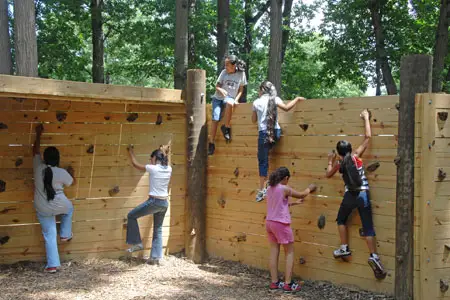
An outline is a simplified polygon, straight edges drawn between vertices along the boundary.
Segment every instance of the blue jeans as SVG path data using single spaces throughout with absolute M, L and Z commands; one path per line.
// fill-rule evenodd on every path
M 259 169 L 259 173 L 260 177 L 267 177 L 268 173 L 269 165 L 269 153 L 271 149 L 274 145 L 274 143 L 270 144 L 266 142 L 267 132 L 263 130 L 259 131 L 258 140 L 258 153 L 257 153 Z M 275 136 L 275 141 L 279 140 L 281 136 L 281 129 L 276 129 L 274 130 Z
M 230 97 L 226 97 L 222 100 L 220 100 L 214 97 L 212 97 L 212 120 L 215 121 L 220 121 L 222 117 L 227 103 L 234 104 L 234 99 Z
M 46 252 L 47 263 L 46 268 L 56 267 L 60 267 L 60 261 L 57 244 L 57 236 L 56 221 L 55 216 L 46 216 L 41 214 L 37 211 L 37 217 L 41 225 L 43 237 L 44 237 Z M 73 206 L 67 214 L 61 215 L 60 233 L 60 237 L 68 238 L 72 236 L 72 224 Z
M 160 259 L 163 255 L 163 246 L 162 227 L 165 215 L 168 208 L 168 201 L 149 197 L 148 200 L 136 207 L 128 213 L 127 233 L 126 242 L 128 244 L 134 245 L 142 243 L 137 219 L 146 215 L 153 214 L 154 225 L 153 226 L 153 231 L 152 246 L 150 256 L 151 259 Z

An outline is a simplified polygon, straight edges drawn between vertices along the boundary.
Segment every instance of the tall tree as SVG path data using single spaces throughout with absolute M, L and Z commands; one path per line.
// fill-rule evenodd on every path
M 9 32 L 8 9 L 8 5 L 7 0 L 0 0 L 0 74 L 12 74 L 13 72 L 12 65 L 11 44 Z
M 291 15 L 292 10 L 293 0 L 285 0 L 284 3 L 284 7 L 282 17 L 283 17 L 282 42 L 282 48 L 281 61 L 283 62 L 289 40 L 290 29 Z
M 91 15 L 92 37 L 92 43 L 93 47 L 92 58 L 92 81 L 95 83 L 105 83 L 104 72 L 104 46 L 103 23 L 102 13 L 103 9 L 103 0 L 91 0 Z
M 394 80 L 385 47 L 385 41 L 382 24 L 382 8 L 383 4 L 380 2 L 386 2 L 382 0 L 368 0 L 372 21 L 375 39 L 376 60 L 380 67 L 383 75 L 383 80 L 385 84 L 387 91 L 389 95 L 393 95 L 397 94 L 397 89 L 396 84 Z
M 189 68 L 195 68 L 196 66 L 196 59 L 195 38 L 195 31 L 193 27 L 189 25 L 188 42 L 188 62 Z M 195 17 L 196 11 L 196 0 L 189 0 L 189 23 L 191 23 L 190 20 L 191 20 Z
M 189 5 L 188 0 L 176 0 L 176 26 L 175 49 L 175 70 L 174 87 L 177 89 L 183 89 L 185 85 L 188 63 L 188 17 L 189 13 L 188 9 Z
M 14 5 L 14 22 L 15 34 L 14 32 L 15 44 L 16 74 L 20 76 L 38 77 L 38 60 L 37 43 L 35 27 L 35 7 L 34 0 L 15 0 Z
M 230 18 L 230 0 L 218 0 L 217 15 L 218 15 L 217 28 L 217 76 L 221 72 L 224 62 L 224 57 L 228 54 L 229 44 L 229 34 L 228 34 Z
M 449 10 L 450 10 L 449 0 L 441 0 L 440 9 L 439 19 L 436 34 L 433 57 L 433 73 L 432 88 L 432 92 L 436 93 L 442 91 L 442 86 L 444 66 L 448 51 L 449 20 L 450 14 Z
M 282 61 L 281 57 L 282 49 L 282 0 L 271 0 L 270 13 L 270 38 L 269 59 L 268 78 L 275 86 L 280 93 L 281 87 L 281 69 Z

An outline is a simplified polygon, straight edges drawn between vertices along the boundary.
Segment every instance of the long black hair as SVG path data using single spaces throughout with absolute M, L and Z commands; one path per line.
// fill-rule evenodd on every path
M 59 166 L 60 159 L 60 155 L 58 149 L 55 147 L 50 147 L 46 148 L 43 155 L 44 157 L 44 161 L 47 166 L 44 171 L 44 191 L 46 192 L 47 196 L 47 200 L 50 201 L 54 199 L 56 193 L 52 185 L 53 175 L 53 173 L 51 167 L 55 167 Z
M 270 176 L 269 177 L 269 186 L 275 186 L 281 182 L 285 177 L 290 177 L 290 172 L 288 168 L 284 167 L 279 167 L 279 168 L 272 172 Z
M 152 158 L 155 157 L 157 162 L 160 162 L 161 165 L 166 166 L 169 164 L 170 145 L 161 145 L 160 147 L 152 152 L 150 157 Z
M 276 87 L 269 81 L 265 81 L 260 84 L 260 89 L 262 96 L 269 97 L 268 102 L 267 113 L 266 118 L 267 122 L 266 127 L 267 135 L 266 139 L 266 143 L 270 143 L 270 144 L 275 142 L 275 125 L 277 121 L 277 108 L 275 100 L 277 95 Z
M 343 158 L 341 166 L 341 174 L 343 169 L 348 167 L 353 163 L 352 160 L 351 156 L 352 152 L 352 144 L 345 140 L 342 140 L 337 143 L 336 148 L 337 151 L 339 155 Z
M 246 66 L 246 65 L 244 61 L 239 59 L 236 55 L 229 55 L 225 57 L 227 58 L 231 64 L 235 66 L 236 70 L 236 72 L 245 72 Z

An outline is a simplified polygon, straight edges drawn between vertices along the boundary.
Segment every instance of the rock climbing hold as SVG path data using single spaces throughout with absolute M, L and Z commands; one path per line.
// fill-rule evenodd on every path
M 65 121 L 67 117 L 67 113 L 63 112 L 57 112 L 56 115 L 56 119 L 60 122 L 61 122 Z
M 237 178 L 239 175 L 239 169 L 237 166 L 236 169 L 234 170 L 234 174 Z
M 306 259 L 305 261 L 304 257 L 300 257 L 299 259 L 299 263 L 302 264 L 302 265 L 306 263 Z
M 4 245 L 5 244 L 9 241 L 10 237 L 8 236 L 4 236 L 0 237 L 0 245 Z
M 128 123 L 129 122 L 133 122 L 138 118 L 138 114 L 136 113 L 130 113 L 127 118 Z
M 217 202 L 221 208 L 225 208 L 226 201 L 223 196 L 222 194 L 221 196 L 217 201 Z
M 239 242 L 246 241 L 246 234 L 244 233 L 240 233 L 234 237 L 238 243 Z
M 446 172 L 441 168 L 439 168 L 438 171 L 438 179 L 439 181 L 443 181 L 446 177 Z
M 6 188 L 6 182 L 2 180 L 0 180 L 0 192 L 5 192 Z
M 398 111 L 400 108 L 400 103 L 396 103 L 395 106 L 395 107 Z
M 0 122 L 0 129 L 8 129 L 8 125 Z
M 321 214 L 318 219 L 318 221 L 317 225 L 319 229 L 323 229 L 324 228 L 326 223 L 326 219 L 325 215 Z
M 309 126 L 309 124 L 303 123 L 304 124 L 299 124 L 299 128 L 300 127 L 304 130 L 302 131 L 307 131 L 307 130 Z
M 449 288 L 449 286 L 448 282 L 443 280 L 444 279 L 440 279 L 440 288 L 441 292 L 445 293 Z
M 378 162 L 375 162 L 367 166 L 366 170 L 369 172 L 374 172 L 380 165 L 381 164 L 377 161 Z
M 446 121 L 448 117 L 448 112 L 439 112 L 437 113 L 440 120 L 442 121 Z
M 119 193 L 120 191 L 120 190 L 119 186 L 114 186 L 113 188 L 109 190 L 109 194 L 111 197 Z
M 112 118 L 111 117 L 107 115 L 103 117 L 105 118 L 104 119 L 107 121 L 108 121 Z
M 161 114 L 158 113 L 156 123 L 156 125 L 160 125 L 161 124 L 163 120 Z
M 401 160 L 400 156 L 396 156 L 394 160 L 395 165 L 398 166 L 399 166 Z
M 23 159 L 21 158 L 17 158 L 15 162 L 15 166 L 18 167 L 23 164 Z
M 86 152 L 90 154 L 94 153 L 94 145 L 90 145 L 87 150 Z

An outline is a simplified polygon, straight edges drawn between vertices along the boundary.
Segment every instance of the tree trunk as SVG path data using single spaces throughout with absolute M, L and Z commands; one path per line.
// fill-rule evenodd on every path
M 450 93 L 450 66 L 448 66 L 448 69 L 444 85 L 443 86 L 443 91 L 446 93 Z
M 397 88 L 394 80 L 392 74 L 391 69 L 388 58 L 385 48 L 385 44 L 383 30 L 381 20 L 381 9 L 380 0 L 369 0 L 369 8 L 371 13 L 372 19 L 372 23 L 374 28 L 374 32 L 376 43 L 376 56 L 379 60 L 383 76 L 383 80 L 389 95 L 393 95 L 397 94 Z
M 35 27 L 35 6 L 33 0 L 15 0 L 14 5 L 15 49 L 16 68 L 17 70 L 16 74 L 20 76 L 38 77 L 38 62 L 37 43 Z
M 293 0 L 285 0 L 283 14 L 283 19 L 282 40 L 282 51 L 281 60 L 283 63 L 285 55 L 285 54 L 289 40 L 290 28 L 290 24 L 291 14 L 292 10 Z
M 376 61 L 376 96 L 381 96 L 381 78 L 380 61 L 378 58 Z
M 11 45 L 10 37 L 9 33 L 8 10 L 8 5 L 7 0 L 0 0 L 0 74 L 13 74 L 12 64 Z
M 188 64 L 189 68 L 194 69 L 196 65 L 195 41 L 195 35 L 194 26 L 190 25 L 188 31 L 189 29 L 188 38 Z M 189 19 L 191 19 L 194 17 L 196 9 L 196 0 L 189 0 Z M 193 23 L 189 21 L 189 25 Z
M 175 89 L 184 89 L 186 80 L 186 75 L 188 64 L 188 4 L 189 6 L 188 0 L 176 0 L 176 23 L 175 56 L 175 64 L 174 85 Z
M 449 23 L 447 18 L 449 5 L 448 4 L 448 0 L 441 0 L 440 11 L 440 16 L 437 28 L 436 35 L 433 58 L 433 71 L 432 92 L 434 93 L 441 92 L 442 89 L 443 73 L 445 61 L 448 51 L 448 29 Z
M 279 94 L 281 94 L 281 66 L 282 62 L 281 58 L 282 46 L 282 0 L 271 0 L 270 23 L 270 40 L 269 59 L 269 63 L 268 78 L 275 86 Z
M 104 74 L 104 38 L 102 25 L 103 25 L 102 13 L 103 9 L 103 0 L 91 0 L 91 14 L 92 36 L 93 51 L 92 56 L 92 79 L 94 83 L 105 83 Z
M 217 35 L 217 46 L 218 44 L 217 53 L 217 75 L 219 75 L 224 66 L 224 58 L 228 53 L 229 46 L 229 42 L 228 31 L 230 18 L 229 17 L 229 0 L 218 0 L 218 9 L 217 14 L 218 12 Z

